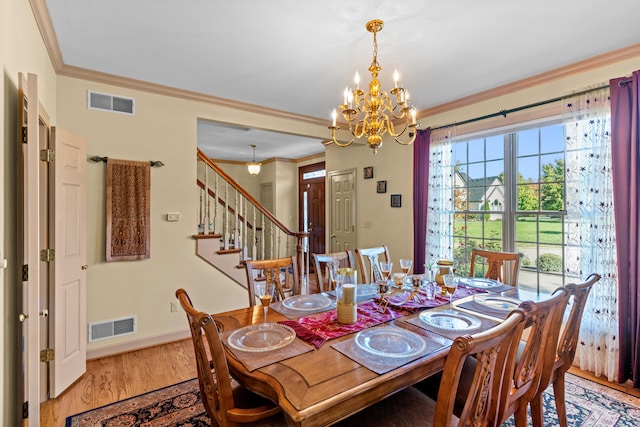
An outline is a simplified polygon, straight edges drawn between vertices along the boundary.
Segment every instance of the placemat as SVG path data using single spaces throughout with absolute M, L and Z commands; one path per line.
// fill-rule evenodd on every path
M 468 331 L 447 331 L 447 330 L 435 327 L 424 322 L 419 317 L 419 313 L 397 320 L 399 321 L 412 324 L 428 331 L 447 338 L 454 341 L 459 336 L 472 334 L 481 331 L 486 330 L 500 323 L 499 321 L 489 319 L 481 317 L 476 317 L 467 313 L 463 313 L 467 316 L 474 317 L 481 322 L 480 328 Z M 445 310 L 437 310 L 441 312 Z
M 365 367 L 379 374 L 383 374 L 413 361 L 417 359 L 433 353 L 443 348 L 451 345 L 451 340 L 433 338 L 418 334 L 426 341 L 426 347 L 424 351 L 416 355 L 408 357 L 389 357 L 379 356 L 368 352 L 360 348 L 355 342 L 355 337 L 332 344 L 331 347 Z
M 510 312 L 510 311 L 497 310 L 486 306 L 477 302 L 474 300 L 469 300 L 456 305 L 458 307 L 472 311 L 489 316 L 503 320 L 507 318 Z
M 235 358 L 243 364 L 247 370 L 252 371 L 274 363 L 294 357 L 314 350 L 314 348 L 297 338 L 289 344 L 278 349 L 261 352 L 248 352 L 235 349 L 228 345 L 227 338 L 234 331 L 229 331 L 221 333 L 221 338 L 224 345 L 232 354 Z

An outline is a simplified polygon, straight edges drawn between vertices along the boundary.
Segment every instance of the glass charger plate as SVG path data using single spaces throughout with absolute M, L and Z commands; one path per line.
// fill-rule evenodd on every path
M 421 321 L 433 327 L 440 329 L 452 331 L 470 331 L 480 328 L 481 324 L 480 320 L 474 317 L 457 312 L 437 311 L 428 311 L 428 310 L 420 313 L 419 317 Z
M 403 357 L 409 357 L 417 355 L 426 349 L 426 343 L 422 337 L 415 333 L 407 330 L 395 327 L 378 327 L 360 331 L 356 336 L 354 340 L 358 347 L 367 352 L 379 356 L 392 357 L 396 358 Z
M 508 297 L 504 296 L 482 294 L 482 295 L 474 295 L 474 301 L 487 307 L 495 310 L 504 311 L 510 311 L 516 308 L 520 305 L 521 301 L 515 298 Z
M 358 297 L 371 296 L 377 294 L 377 286 L 374 284 L 361 284 L 356 287 L 357 291 L 357 295 Z
M 229 336 L 227 341 L 230 347 L 241 351 L 252 352 L 263 352 L 281 348 L 293 342 L 296 336 L 295 331 L 288 326 L 275 323 L 250 325 L 232 332 Z
M 320 294 L 312 294 L 310 295 L 298 295 L 286 298 L 281 304 L 285 307 L 294 310 L 309 311 L 322 309 L 331 306 L 332 300 L 325 296 Z
M 501 286 L 503 284 L 493 279 L 481 278 L 460 278 L 459 280 L 462 285 L 469 287 L 485 289 Z

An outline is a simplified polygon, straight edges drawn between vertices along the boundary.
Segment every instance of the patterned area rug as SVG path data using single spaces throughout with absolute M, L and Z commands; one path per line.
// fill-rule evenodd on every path
M 102 427 L 148 426 L 160 427 L 177 426 L 190 427 L 211 426 L 211 421 L 205 412 L 201 402 L 197 379 L 188 381 L 86 412 L 68 417 L 66 421 L 66 427 Z M 566 388 L 568 419 L 569 426 L 576 427 L 628 427 L 637 426 L 640 418 L 640 399 L 570 374 L 566 377 Z M 552 388 L 548 388 L 544 395 L 545 413 L 545 427 L 558 426 Z M 514 426 L 512 418 L 506 422 L 503 427 Z

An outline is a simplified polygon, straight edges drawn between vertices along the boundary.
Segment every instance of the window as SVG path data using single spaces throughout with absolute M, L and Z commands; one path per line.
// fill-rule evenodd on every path
M 550 292 L 563 284 L 563 227 L 565 214 L 564 197 L 564 127 L 561 123 L 547 126 L 503 134 L 458 141 L 451 144 L 451 159 L 454 202 L 452 243 L 454 260 L 458 275 L 468 275 L 471 250 L 475 247 L 499 251 L 519 252 L 523 254 L 519 281 L 521 286 L 536 291 Z M 482 269 L 475 274 L 483 274 Z

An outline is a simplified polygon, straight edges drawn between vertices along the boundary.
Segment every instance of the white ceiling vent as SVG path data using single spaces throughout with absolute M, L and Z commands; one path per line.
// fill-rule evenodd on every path
M 88 109 L 94 109 L 105 110 L 124 114 L 135 115 L 135 99 L 106 94 L 90 91 L 88 91 Z
M 128 335 L 136 333 L 137 329 L 137 320 L 135 315 L 130 317 L 110 320 L 101 322 L 89 323 L 88 333 L 89 331 L 89 342 L 91 342 L 119 336 Z

